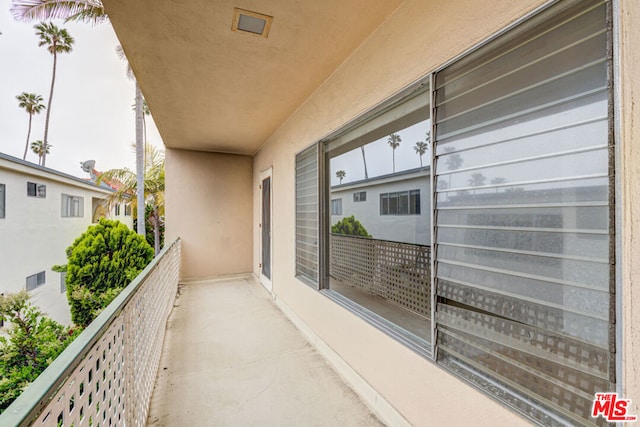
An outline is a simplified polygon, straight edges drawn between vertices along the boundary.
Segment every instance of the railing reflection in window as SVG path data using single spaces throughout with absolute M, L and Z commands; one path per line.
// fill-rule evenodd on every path
M 330 235 L 330 275 L 332 279 L 331 288 L 384 317 L 425 340 L 430 340 L 428 322 L 423 322 L 431 316 L 430 263 L 431 250 L 429 246 L 335 234 Z M 391 306 L 381 312 L 376 305 L 372 305 L 364 295 L 371 295 L 380 298 Z M 411 317 L 419 322 L 412 321 Z

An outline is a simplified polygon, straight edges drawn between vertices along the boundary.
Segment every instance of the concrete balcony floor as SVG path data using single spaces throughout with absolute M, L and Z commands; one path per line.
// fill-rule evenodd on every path
M 182 285 L 175 305 L 169 319 L 157 380 L 151 402 L 147 425 L 154 426 L 372 426 L 383 425 L 275 305 L 266 290 L 252 278 L 236 278 Z

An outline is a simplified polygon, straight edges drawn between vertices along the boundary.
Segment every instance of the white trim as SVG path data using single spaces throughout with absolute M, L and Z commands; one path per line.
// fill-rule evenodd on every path
M 368 406 L 383 423 L 389 426 L 407 427 L 412 425 L 401 414 L 397 409 L 382 396 L 336 352 L 328 345 L 301 319 L 297 315 L 287 304 L 277 297 L 276 293 L 272 293 L 274 303 L 302 334 L 310 344 L 314 346 L 315 348 L 350 387 Z
M 269 249 L 270 265 L 269 270 L 272 278 L 265 277 L 262 273 L 262 268 L 261 264 L 262 260 L 262 227 L 259 227 L 260 233 L 259 240 L 259 254 L 260 266 L 258 269 L 259 273 L 258 280 L 266 289 L 269 293 L 273 292 L 273 256 L 273 216 L 273 167 L 271 166 L 260 173 L 259 196 L 259 223 L 262 224 L 263 213 L 262 209 L 263 205 L 263 193 L 262 184 L 265 179 L 270 178 L 270 199 L 269 203 L 270 215 L 270 232 L 269 243 L 270 247 Z

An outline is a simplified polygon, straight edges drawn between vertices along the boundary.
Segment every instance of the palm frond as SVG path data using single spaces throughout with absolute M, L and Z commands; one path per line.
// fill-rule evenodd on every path
M 10 11 L 14 19 L 20 21 L 42 21 L 54 19 L 79 20 L 96 23 L 107 21 L 108 17 L 100 0 L 13 0 Z
M 117 45 L 115 49 L 119 59 L 120 59 L 126 63 L 126 73 L 127 77 L 131 80 L 135 80 L 135 76 L 126 56 L 126 55 L 121 45 Z

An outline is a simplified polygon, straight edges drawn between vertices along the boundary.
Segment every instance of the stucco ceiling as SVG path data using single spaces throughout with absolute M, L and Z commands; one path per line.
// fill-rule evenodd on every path
M 402 0 L 327 0 L 317 1 L 295 0 L 249 0 L 245 2 L 217 0 L 103 0 L 113 26 L 139 82 L 165 144 L 173 148 L 253 154 L 304 101 L 393 11 Z M 235 7 L 273 16 L 273 22 L 267 38 L 231 30 Z

